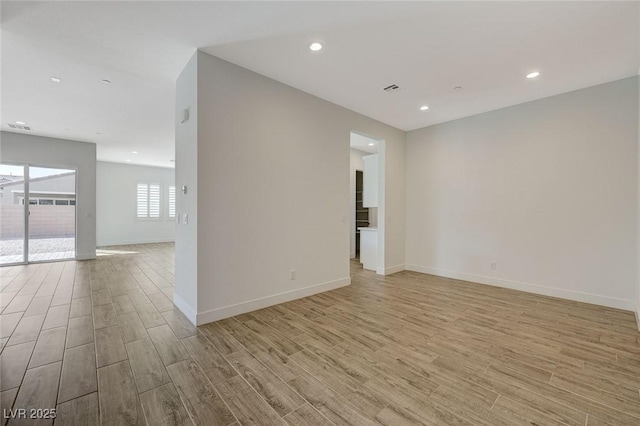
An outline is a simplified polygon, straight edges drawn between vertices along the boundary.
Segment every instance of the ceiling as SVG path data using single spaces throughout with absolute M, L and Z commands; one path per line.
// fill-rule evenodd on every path
M 640 64 L 639 2 L 155 2 L 1 2 L 2 40 L 2 130 L 9 130 L 7 122 L 25 121 L 35 134 L 97 143 L 99 160 L 172 167 L 174 155 L 174 105 L 176 77 L 197 48 L 398 128 L 410 130 L 639 74 Z M 325 48 L 318 53 L 308 50 L 310 41 L 321 41 Z M 381 88 L 397 83 L 402 89 L 388 94 Z M 542 73 L 537 79 L 528 80 L 524 76 L 535 69 Z M 51 77 L 60 77 L 61 83 L 51 83 Z M 418 108 L 428 104 L 427 112 Z
M 350 147 L 357 150 L 373 154 L 378 153 L 378 147 L 379 141 L 357 133 L 352 132 L 350 135 Z

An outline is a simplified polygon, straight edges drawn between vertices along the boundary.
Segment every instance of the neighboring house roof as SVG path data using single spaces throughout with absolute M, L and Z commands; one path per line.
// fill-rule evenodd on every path
M 18 183 L 24 182 L 24 177 L 22 176 L 4 175 L 0 175 L 0 188 L 11 185 L 20 184 Z M 29 181 L 31 183 L 39 181 L 54 179 L 68 176 L 72 175 L 76 173 L 74 170 L 70 172 L 62 173 L 61 174 L 45 176 L 41 177 L 34 178 L 30 178 Z M 3 177 L 7 178 L 9 181 L 2 180 Z M 14 177 L 14 180 L 9 179 Z
M 37 191 L 30 191 L 31 196 L 32 195 L 71 195 L 75 196 L 75 192 L 53 191 L 43 191 L 39 190 Z M 24 194 L 24 190 L 11 190 L 11 193 L 19 194 Z
M 25 180 L 23 176 L 0 174 L 0 186 L 3 185 L 12 183 Z

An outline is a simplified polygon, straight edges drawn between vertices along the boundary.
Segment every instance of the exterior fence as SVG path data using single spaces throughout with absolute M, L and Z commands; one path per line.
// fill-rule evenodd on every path
M 75 206 L 36 205 L 32 205 L 28 207 L 30 211 L 29 222 L 30 231 L 29 229 L 30 238 L 69 238 L 75 236 Z M 23 238 L 24 220 L 23 205 L 4 205 L 0 207 L 0 240 Z

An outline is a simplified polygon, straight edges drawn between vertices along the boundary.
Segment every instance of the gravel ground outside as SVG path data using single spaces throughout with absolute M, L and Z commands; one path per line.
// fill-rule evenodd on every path
M 29 241 L 29 250 L 31 254 L 42 253 L 67 252 L 75 250 L 75 238 L 49 238 L 47 239 L 33 239 Z M 0 240 L 0 256 L 9 256 L 20 255 L 23 251 L 23 239 L 12 239 L 10 240 Z

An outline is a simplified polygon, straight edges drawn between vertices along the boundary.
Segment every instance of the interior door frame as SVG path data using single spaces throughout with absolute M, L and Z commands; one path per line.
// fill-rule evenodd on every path
M 7 266 L 12 266 L 41 263 L 47 263 L 73 260 L 77 260 L 78 252 L 78 171 L 77 167 L 58 165 L 54 166 L 20 162 L 9 162 L 4 164 L 18 166 L 23 166 L 24 184 L 24 209 L 23 207 L 24 221 L 23 250 L 23 260 L 19 262 L 6 263 L 1 265 L 2 267 Z M 29 260 L 29 242 L 30 238 L 29 231 L 30 222 L 29 220 L 30 212 L 29 208 L 30 192 L 30 167 L 40 168 L 68 170 L 74 172 L 75 209 L 74 216 L 74 257 L 70 258 L 46 260 Z
M 386 140 L 360 131 L 352 129 L 349 134 L 355 133 L 378 142 L 378 157 L 379 161 L 378 166 L 378 203 L 376 220 L 378 232 L 378 245 L 377 249 L 378 263 L 375 272 L 379 275 L 386 275 L 386 224 L 387 220 L 386 211 L 386 161 L 387 156 L 386 151 Z M 369 218 L 371 224 L 371 212 Z M 350 147 L 350 143 L 347 145 Z

